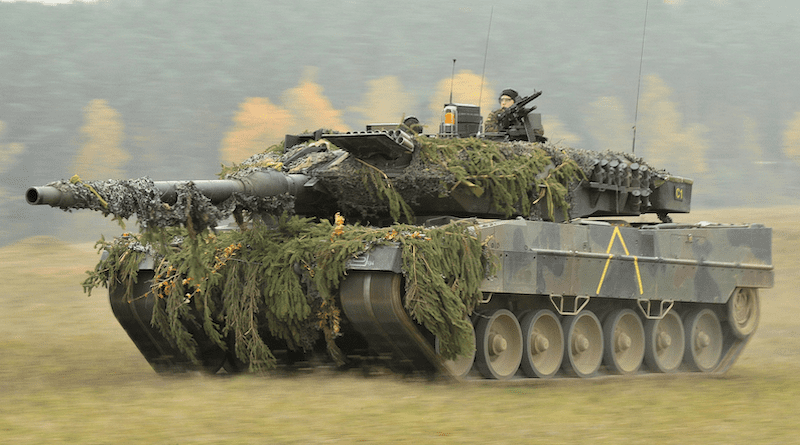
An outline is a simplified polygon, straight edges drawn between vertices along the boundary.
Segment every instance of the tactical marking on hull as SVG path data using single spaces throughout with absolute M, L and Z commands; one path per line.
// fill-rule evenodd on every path
M 627 256 L 631 256 L 629 251 L 618 227 L 614 227 L 613 233 L 608 245 L 606 252 L 609 255 L 606 261 L 598 286 L 595 294 L 599 294 L 605 279 L 610 263 L 614 256 L 610 252 L 616 238 L 619 237 L 621 243 L 625 253 Z M 643 294 L 643 286 L 638 261 L 638 256 L 634 255 L 631 257 L 633 257 L 637 280 L 640 294 Z

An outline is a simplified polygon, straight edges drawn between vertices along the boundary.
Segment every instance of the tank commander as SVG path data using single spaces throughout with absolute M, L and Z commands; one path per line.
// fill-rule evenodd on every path
M 500 127 L 498 120 L 498 115 L 504 110 L 514 105 L 519 96 L 515 90 L 511 89 L 504 89 L 499 97 L 499 101 L 501 108 L 492 111 L 487 118 L 484 124 L 484 132 L 499 132 L 505 129 Z
M 518 140 L 536 142 L 544 142 L 548 141 L 544 136 L 544 129 L 541 123 L 541 114 L 532 112 L 537 106 L 526 107 L 529 103 L 541 95 L 541 90 L 529 96 L 521 97 L 514 89 L 504 89 L 499 97 L 501 108 L 491 112 L 484 124 L 484 133 L 491 137 L 504 136 L 505 140 Z

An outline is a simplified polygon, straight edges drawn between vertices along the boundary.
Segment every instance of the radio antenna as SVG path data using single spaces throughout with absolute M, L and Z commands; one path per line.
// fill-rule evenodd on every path
M 488 57 L 489 38 L 491 30 L 491 26 L 493 14 L 493 4 L 490 11 L 490 18 L 486 41 L 484 59 L 482 75 L 481 80 L 479 98 L 478 105 L 480 108 L 482 97 L 482 91 L 484 83 L 484 79 L 486 67 L 487 55 Z
M 453 102 L 453 86 L 454 72 L 456 61 L 455 57 L 453 60 L 452 72 L 451 75 L 451 80 L 450 97 L 449 104 L 452 104 Z
M 638 112 L 640 92 L 641 80 L 642 74 L 643 56 L 645 41 L 646 26 L 647 14 L 649 4 L 649 0 L 647 0 L 644 21 L 642 42 L 640 58 L 640 63 L 639 76 L 637 88 L 637 92 L 633 132 L 632 153 L 635 153 L 635 149 L 636 129 L 638 118 Z

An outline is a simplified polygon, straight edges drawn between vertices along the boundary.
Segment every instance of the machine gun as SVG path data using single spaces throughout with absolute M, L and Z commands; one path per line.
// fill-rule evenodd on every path
M 537 108 L 534 104 L 530 109 L 525 109 L 525 106 L 532 101 L 540 96 L 543 92 L 539 91 L 533 94 L 516 101 L 514 105 L 501 111 L 498 117 L 498 123 L 501 128 L 507 128 L 519 121 L 521 121 L 532 111 Z
M 538 107 L 534 105 L 529 108 L 525 108 L 526 105 L 540 96 L 542 92 L 538 91 L 517 101 L 511 107 L 501 110 L 497 117 L 497 125 L 506 132 L 510 140 L 523 140 L 541 142 L 547 141 L 543 136 L 543 129 L 540 116 L 537 114 L 533 122 L 528 115 Z

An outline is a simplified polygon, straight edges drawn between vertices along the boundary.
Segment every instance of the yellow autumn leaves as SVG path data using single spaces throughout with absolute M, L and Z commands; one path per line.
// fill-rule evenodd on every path
M 208 276 L 203 277 L 200 284 L 193 284 L 194 278 L 185 276 L 175 266 L 162 263 L 157 274 L 153 288 L 156 292 L 156 296 L 163 299 L 170 295 L 173 291 L 176 284 L 179 280 L 184 289 L 188 288 L 189 292 L 185 292 L 185 302 L 189 302 L 195 295 L 203 293 L 203 284 L 208 280 Z M 225 266 L 229 259 L 236 255 L 243 247 L 243 243 L 238 243 L 229 245 L 222 249 L 218 249 L 214 256 L 214 264 L 211 269 L 210 274 L 217 274 Z M 213 234 L 209 237 L 213 238 Z
M 383 238 L 385 241 L 397 241 L 401 237 L 425 240 L 432 240 L 425 233 L 418 230 L 412 231 L 399 231 L 392 228 L 387 231 Z M 344 234 L 345 219 L 341 214 L 337 212 L 334 219 L 334 225 L 331 232 L 331 241 Z

